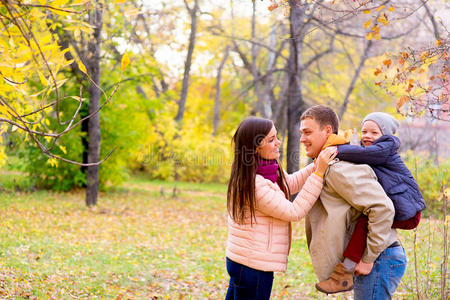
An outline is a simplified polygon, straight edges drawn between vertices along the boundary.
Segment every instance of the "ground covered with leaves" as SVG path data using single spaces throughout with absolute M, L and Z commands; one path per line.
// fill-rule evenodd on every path
M 23 192 L 2 191 L 0 206 L 0 298 L 48 299 L 224 299 L 228 282 L 224 257 L 227 231 L 226 222 L 226 186 L 178 183 L 174 194 L 174 183 L 151 181 L 140 178 L 134 178 L 121 188 L 100 194 L 98 207 L 91 209 L 84 206 L 84 192 L 56 193 L 43 191 Z M 409 261 L 407 272 L 396 294 L 396 298 L 416 298 L 417 289 L 428 298 L 439 298 L 443 227 L 440 221 L 424 220 L 417 231 L 403 231 L 401 239 L 406 249 Z M 294 225 L 294 239 L 289 260 L 288 271 L 284 274 L 276 274 L 272 299 L 302 299 L 327 298 L 314 289 L 315 278 L 307 250 L 302 221 Z M 351 298 L 351 292 L 333 297 L 338 299 Z M 414 238 L 416 242 L 416 264 L 414 257 Z

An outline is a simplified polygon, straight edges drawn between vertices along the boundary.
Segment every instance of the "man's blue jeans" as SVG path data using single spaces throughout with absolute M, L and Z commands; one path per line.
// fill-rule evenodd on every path
M 370 274 L 363 276 L 356 276 L 354 282 L 354 300 L 382 300 L 391 299 L 405 272 L 407 261 L 405 252 L 402 246 L 398 246 L 396 247 L 388 248 L 383 251 L 375 261 L 373 268 Z
M 235 262 L 227 258 L 226 261 L 227 270 L 230 276 L 230 280 L 226 298 L 226 300 L 237 300 L 244 299 L 263 300 L 270 299 L 270 296 L 274 277 L 272 272 L 266 272 L 254 269 Z

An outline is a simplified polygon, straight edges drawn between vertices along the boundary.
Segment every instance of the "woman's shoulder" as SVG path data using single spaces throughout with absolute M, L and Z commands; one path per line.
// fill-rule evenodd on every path
M 256 174 L 255 181 L 255 189 L 266 188 L 270 188 L 275 190 L 279 189 L 277 183 L 274 183 L 270 180 L 263 177 L 262 175 Z

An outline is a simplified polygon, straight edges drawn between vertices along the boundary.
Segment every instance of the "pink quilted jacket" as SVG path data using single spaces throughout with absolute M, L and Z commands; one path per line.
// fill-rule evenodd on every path
M 257 221 L 250 225 L 250 219 L 243 225 L 236 224 L 228 215 L 228 225 L 229 231 L 226 252 L 226 256 L 233 261 L 258 270 L 267 271 L 285 271 L 287 266 L 287 258 L 289 253 L 291 240 L 291 221 L 298 221 L 307 214 L 317 199 L 322 189 L 323 179 L 319 176 L 312 173 L 315 167 L 311 164 L 306 167 L 290 175 L 286 175 L 286 180 L 292 194 L 299 193 L 293 202 L 288 201 L 278 185 L 257 174 L 255 182 L 256 202 L 255 215 Z

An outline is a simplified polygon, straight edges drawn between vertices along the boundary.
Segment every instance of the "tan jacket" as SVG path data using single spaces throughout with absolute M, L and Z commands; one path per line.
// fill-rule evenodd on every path
M 397 240 L 396 230 L 391 228 L 395 212 L 392 202 L 381 187 L 373 170 L 367 165 L 352 163 L 335 159 L 325 174 L 324 187 L 319 199 L 312 208 L 306 219 L 306 233 L 313 266 L 317 276 L 320 281 L 327 279 L 331 274 L 335 265 L 343 259 L 343 253 L 353 231 L 357 219 L 361 213 L 367 215 L 369 220 L 368 225 L 367 247 L 362 260 L 366 262 L 373 262 L 384 249 Z
M 300 192 L 293 202 L 288 201 L 278 185 L 259 175 L 255 178 L 255 188 L 256 206 L 255 211 L 256 223 L 250 224 L 250 218 L 241 226 L 228 217 L 228 236 L 226 256 L 233 261 L 258 270 L 267 271 L 285 271 L 287 266 L 287 258 L 290 250 L 291 234 L 290 221 L 297 221 L 304 217 L 317 199 L 323 187 L 323 179 L 315 174 L 311 174 L 314 169 L 312 164 L 297 172 L 286 176 L 286 180 L 292 194 Z

